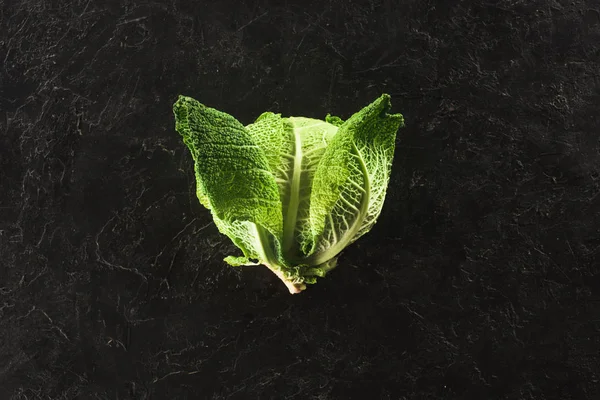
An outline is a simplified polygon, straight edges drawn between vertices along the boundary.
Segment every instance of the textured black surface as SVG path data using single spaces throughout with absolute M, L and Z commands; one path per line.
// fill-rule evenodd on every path
M 89 1 L 3 0 L 0 11 L 0 399 L 600 399 L 600 2 L 591 0 L 389 1 Z M 191 158 L 174 129 L 171 106 L 179 93 L 192 96 L 247 123 L 264 111 L 321 118 L 328 112 L 346 117 L 384 92 L 392 94 L 394 110 L 405 115 L 407 127 L 400 131 L 391 185 L 383 214 L 373 231 L 343 253 L 335 272 L 300 295 L 290 296 L 280 281 L 265 268 L 232 269 L 220 260 L 235 249 L 218 231 L 196 199 Z

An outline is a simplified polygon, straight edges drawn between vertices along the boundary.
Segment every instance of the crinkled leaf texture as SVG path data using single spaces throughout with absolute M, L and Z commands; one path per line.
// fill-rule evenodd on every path
M 242 252 L 244 256 L 229 256 L 224 260 L 233 266 L 263 264 L 273 271 L 286 285 L 290 293 L 297 293 L 335 267 L 338 256 L 343 249 L 371 229 L 381 212 L 389 180 L 397 130 L 404 125 L 402 114 L 388 114 L 391 107 L 389 95 L 384 95 L 346 120 L 329 115 L 323 120 L 300 117 L 285 117 L 266 111 L 253 123 L 245 127 L 231 115 L 206 106 L 189 97 L 180 96 L 174 105 L 176 128 L 194 158 L 198 199 L 212 214 L 219 231 L 229 237 Z

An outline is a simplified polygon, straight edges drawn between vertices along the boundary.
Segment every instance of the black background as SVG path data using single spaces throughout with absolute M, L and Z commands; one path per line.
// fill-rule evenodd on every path
M 0 399 L 600 399 L 600 2 L 588 0 L 372 1 L 99 1 L 3 0 L 0 5 Z M 191 156 L 175 131 L 171 105 L 182 93 L 249 123 L 265 110 L 322 119 L 327 112 L 346 118 L 383 93 L 392 94 L 393 110 L 404 114 L 407 128 L 400 130 L 389 191 L 381 217 L 374 229 L 342 254 L 337 270 L 301 294 L 290 296 L 281 282 L 264 267 L 230 268 L 222 262 L 223 256 L 240 253 L 218 231 L 196 198 Z

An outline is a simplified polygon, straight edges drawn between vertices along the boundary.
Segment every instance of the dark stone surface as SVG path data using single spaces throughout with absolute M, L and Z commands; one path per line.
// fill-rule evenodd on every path
M 591 0 L 391 1 L 88 1 L 3 0 L 0 13 L 0 399 L 599 399 L 600 393 L 600 2 Z M 392 94 L 394 111 L 403 112 L 408 126 L 400 132 L 391 185 L 381 219 L 373 231 L 345 251 L 335 272 L 300 295 L 292 296 L 265 267 L 234 269 L 220 261 L 235 250 L 196 199 L 191 157 L 174 129 L 171 105 L 181 92 L 249 123 L 264 110 L 320 118 L 329 112 L 346 117 L 384 92 Z

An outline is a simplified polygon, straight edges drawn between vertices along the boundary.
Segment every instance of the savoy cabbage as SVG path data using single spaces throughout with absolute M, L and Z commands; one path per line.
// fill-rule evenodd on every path
M 301 117 L 283 117 L 272 112 L 264 112 L 254 123 L 244 126 L 231 115 L 206 106 L 190 97 L 180 96 L 173 107 L 177 130 L 190 151 L 195 163 L 198 200 L 211 211 L 214 221 L 220 232 L 228 236 L 242 252 L 244 256 L 228 256 L 224 261 L 234 266 L 263 264 L 273 271 L 285 284 L 291 293 L 297 293 L 335 267 L 338 255 L 347 246 L 371 229 L 380 214 L 388 185 L 397 129 L 403 125 L 403 115 L 387 113 L 391 107 L 389 95 L 385 94 L 346 120 L 329 115 L 323 120 Z

